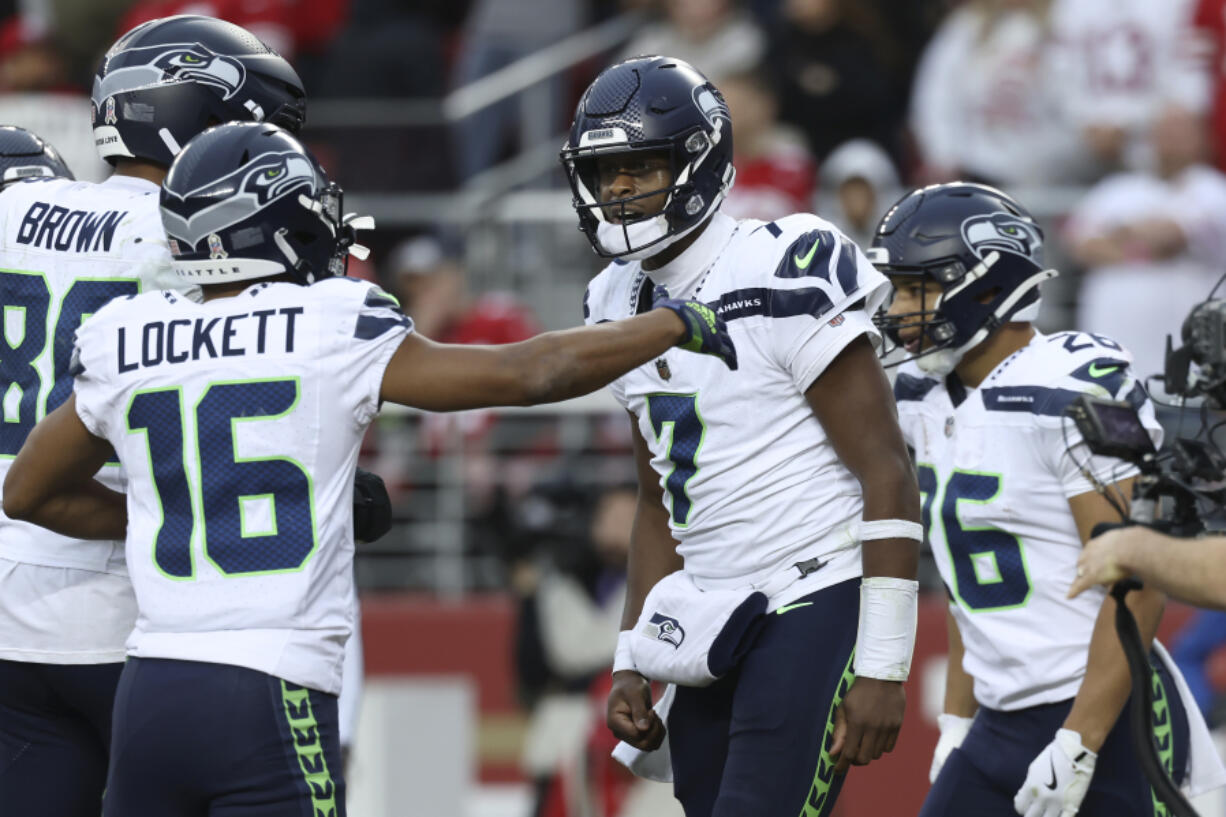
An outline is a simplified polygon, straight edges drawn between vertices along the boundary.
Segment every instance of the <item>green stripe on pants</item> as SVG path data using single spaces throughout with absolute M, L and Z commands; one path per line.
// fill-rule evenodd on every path
M 818 765 L 808 795 L 799 817 L 821 817 L 826 813 L 827 799 L 829 795 L 834 774 L 835 764 L 829 751 L 834 739 L 834 715 L 855 677 L 852 669 L 855 652 L 853 648 L 831 702 L 821 748 Z
M 1173 775 L 1174 739 L 1171 714 L 1169 709 L 1167 693 L 1161 677 L 1157 670 L 1151 670 L 1151 681 L 1153 701 L 1151 719 L 1154 739 L 1158 748 L 1158 752 L 1161 765 L 1168 775 Z M 1151 787 L 1151 796 L 1154 817 L 1171 817 L 1171 812 L 1158 797 Z
M 331 817 L 337 813 L 334 784 L 330 776 L 318 727 L 311 705 L 308 689 L 297 687 L 291 689 L 283 679 L 281 683 L 283 702 L 299 765 L 310 791 L 315 817 Z

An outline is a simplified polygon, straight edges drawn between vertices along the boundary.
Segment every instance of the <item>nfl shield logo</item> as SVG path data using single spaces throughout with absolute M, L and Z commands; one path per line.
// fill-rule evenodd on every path
M 951 416 L 946 418 L 944 428 L 944 433 L 947 438 L 952 437 L 955 421 L 953 416 Z
M 116 124 L 117 120 L 115 108 L 115 101 L 113 97 L 108 97 L 106 101 L 104 121 L 107 124 Z
M 667 381 L 671 378 L 671 371 L 668 363 L 665 358 L 660 358 L 655 361 L 655 365 L 658 373 L 661 378 Z
M 211 259 L 223 259 L 229 256 L 224 249 L 220 236 L 215 233 L 208 235 L 207 240 Z

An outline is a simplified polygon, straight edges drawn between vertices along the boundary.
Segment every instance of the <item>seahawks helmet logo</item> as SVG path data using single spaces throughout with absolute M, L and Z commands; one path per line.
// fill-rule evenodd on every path
M 96 76 L 91 97 L 96 104 L 115 94 L 154 88 L 176 83 L 192 83 L 205 85 L 215 89 L 227 100 L 236 95 L 245 82 L 245 67 L 237 58 L 216 54 L 200 44 L 186 43 L 173 45 L 162 45 L 131 49 L 107 56 L 103 75 Z
M 309 159 L 300 153 L 291 152 L 261 154 L 230 174 L 182 195 L 165 189 L 165 193 L 186 203 L 214 198 L 216 202 L 185 217 L 174 211 L 180 208 L 173 202 L 163 203 L 162 218 L 167 234 L 186 242 L 192 247 L 209 234 L 220 233 L 230 226 L 245 221 L 272 203 L 296 191 L 312 196 L 322 183 Z
M 166 81 L 192 82 L 211 86 L 220 90 L 224 99 L 231 99 L 242 86 L 245 76 L 245 69 L 241 62 L 231 57 L 214 54 L 200 46 L 191 48 L 164 52 L 153 63 L 154 67 L 162 70 Z
M 684 639 L 686 633 L 677 619 L 658 613 L 654 613 L 645 629 L 648 636 L 668 643 L 678 649 Z
M 963 240 L 981 260 L 993 250 L 1011 253 L 1025 257 L 1033 261 L 1042 245 L 1042 238 L 1037 228 L 1028 221 L 1008 213 L 997 212 L 989 215 L 976 215 L 965 220 L 961 228 Z

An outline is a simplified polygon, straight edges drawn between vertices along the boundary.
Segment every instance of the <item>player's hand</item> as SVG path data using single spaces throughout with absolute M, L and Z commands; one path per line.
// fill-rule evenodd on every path
M 857 676 L 835 713 L 835 725 L 830 754 L 837 759 L 835 774 L 844 774 L 850 765 L 866 765 L 894 748 L 905 710 L 905 694 L 901 683 Z
M 608 698 L 606 721 L 609 728 L 617 738 L 641 750 L 652 751 L 660 746 L 666 734 L 664 724 L 652 707 L 650 682 L 642 675 L 631 670 L 622 670 L 613 674 L 613 684 Z
M 738 369 L 737 354 L 724 320 L 717 315 L 714 309 L 697 300 L 677 300 L 668 298 L 664 287 L 657 287 L 653 295 L 653 308 L 663 308 L 671 310 L 680 317 L 687 329 L 687 334 L 677 345 L 681 348 L 693 352 L 717 356 L 732 370 Z
M 1128 546 L 1133 537 L 1146 535 L 1153 536 L 1153 532 L 1139 526 L 1129 526 L 1110 530 L 1086 543 L 1078 560 L 1077 575 L 1068 592 L 1068 598 L 1072 598 L 1097 584 L 1113 583 L 1127 577 L 1129 572 L 1120 565 L 1120 551 Z
M 364 543 L 374 542 L 388 532 L 391 526 L 391 502 L 383 480 L 379 475 L 357 467 L 354 480 L 353 506 L 354 536 L 356 541 Z
M 945 762 L 954 749 L 959 748 L 969 731 L 974 721 L 973 717 L 964 717 L 943 712 L 938 718 L 940 736 L 935 749 L 929 773 L 930 784 L 934 784 Z
M 1065 729 L 1059 729 L 1055 738 L 1031 763 L 1024 783 L 1013 799 L 1015 811 L 1024 817 L 1075 817 L 1086 794 L 1094 771 L 1097 755 L 1083 746 L 1079 733 Z

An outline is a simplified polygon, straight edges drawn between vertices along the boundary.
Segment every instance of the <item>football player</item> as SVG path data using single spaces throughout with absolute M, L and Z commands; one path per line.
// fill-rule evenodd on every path
M 589 285 L 583 309 L 588 323 L 622 319 L 648 310 L 660 295 L 704 301 L 727 322 L 741 361 L 735 378 L 703 359 L 669 352 L 615 380 L 612 393 L 629 414 L 639 477 L 639 498 L 630 555 L 628 589 L 607 711 L 607 725 L 618 738 L 641 750 L 654 752 L 668 734 L 674 792 L 689 816 L 738 814 L 772 817 L 830 814 L 848 764 L 866 764 L 893 748 L 902 719 L 916 615 L 919 497 L 885 376 L 875 356 L 872 314 L 888 291 L 887 282 L 831 223 L 805 212 L 770 222 L 731 219 L 718 209 L 733 180 L 732 122 L 720 91 L 690 64 L 656 55 L 626 60 L 603 71 L 582 96 L 563 156 L 582 230 L 598 255 L 613 260 Z M 634 663 L 635 628 L 649 591 L 665 576 L 682 568 L 697 590 L 771 588 L 768 612 L 749 650 L 730 672 L 707 686 L 679 686 L 666 719 L 653 712 L 649 680 Z M 679 646 L 683 620 L 654 636 Z
M 138 602 L 138 616 L 116 695 L 113 748 L 104 805 L 107 816 L 225 813 L 270 817 L 345 813 L 337 712 L 344 646 L 352 628 L 352 485 L 360 441 L 384 400 L 433 411 L 552 401 L 586 393 L 677 345 L 720 357 L 720 367 L 736 367 L 735 352 L 720 318 L 698 301 L 663 300 L 647 315 L 603 326 L 547 333 L 521 343 L 487 347 L 441 345 L 418 336 L 394 299 L 373 285 L 343 277 L 356 223 L 341 214 L 341 191 L 293 136 L 266 123 L 231 123 L 201 133 L 178 155 L 162 188 L 161 212 L 178 276 L 203 288 L 203 304 L 166 290 L 114 299 L 79 328 L 72 358 L 75 392 L 33 430 L 8 472 L 4 490 L 5 513 L 84 540 L 126 538 L 127 564 Z M 128 474 L 127 499 L 91 477 L 113 452 Z
M 1073 332 L 1044 335 L 1031 326 L 1040 304 L 1039 283 L 1057 275 L 1043 264 L 1043 234 L 1029 214 L 1009 196 L 983 184 L 949 183 L 912 191 L 881 220 L 868 255 L 893 283 L 895 296 L 882 321 L 888 335 L 908 352 L 894 385 L 903 432 L 915 455 L 925 525 L 949 598 L 949 661 L 944 706 L 922 817 L 965 815 L 1045 817 L 1148 815 L 1160 813 L 1133 753 L 1129 719 L 1120 715 L 1130 691 L 1129 671 L 1113 626 L 1114 602 L 1100 588 L 1071 601 L 1066 598 L 1080 551 L 1096 523 L 1119 522 L 1136 468 L 1118 459 L 1091 455 L 1063 411 L 1081 394 L 1127 401 L 1135 406 L 1156 445 L 1162 436 L 1150 400 L 1130 369 L 1131 355 L 1107 336 Z M 1154 659 L 1155 722 L 1166 768 L 1178 783 L 1186 779 L 1191 712 L 1184 712 L 1171 665 Z M 1147 645 L 1157 628 L 1165 600 L 1150 588 L 1127 597 Z
M 12 126 L 0 126 L 0 191 L 17 182 L 29 179 L 40 179 L 61 178 L 71 180 L 75 178 L 55 148 L 35 134 L 23 128 Z
M 5 178 L 48 179 L 11 186 L 0 195 L 0 293 L 7 344 L 0 359 L 5 422 L 0 425 L 0 476 L 6 471 L 36 422 L 64 402 L 73 389 L 69 368 L 73 334 L 82 319 L 116 296 L 185 285 L 174 274 L 158 210 L 158 185 L 180 147 L 214 121 L 265 119 L 297 128 L 304 116 L 302 85 L 288 63 L 239 26 L 207 17 L 187 16 L 152 21 L 124 35 L 104 57 L 94 82 L 92 106 L 95 141 L 101 156 L 115 166 L 115 174 L 101 184 L 74 182 L 55 154 L 16 130 L 0 130 Z M 106 773 L 113 696 L 137 611 L 120 542 L 84 542 L 0 515 L 0 801 L 9 812 L 73 817 L 98 815 Z M 122 485 L 121 467 L 112 460 L 98 474 L 113 489 Z

